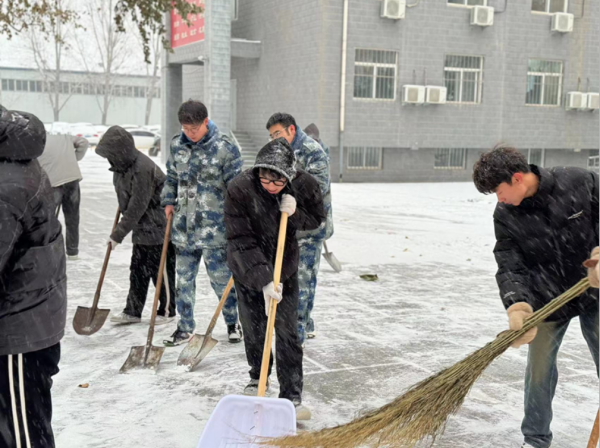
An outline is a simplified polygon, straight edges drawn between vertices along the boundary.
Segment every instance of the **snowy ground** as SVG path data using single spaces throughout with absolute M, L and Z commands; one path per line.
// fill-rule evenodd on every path
M 361 411 L 383 405 L 420 380 L 457 361 L 495 337 L 507 324 L 494 279 L 492 212 L 496 198 L 482 196 L 468 183 L 438 184 L 333 184 L 335 234 L 328 247 L 343 263 L 344 271 L 338 275 L 322 260 L 315 312 L 318 337 L 307 342 L 304 360 L 305 383 L 304 402 L 313 410 L 313 420 L 300 429 L 315 429 L 349 421 Z M 131 447 L 194 448 L 206 422 L 220 397 L 241 392 L 248 379 L 243 346 L 226 343 L 225 324 L 220 320 L 213 335 L 221 341 L 194 373 L 182 373 L 175 364 L 181 348 L 166 349 L 158 373 L 118 374 L 131 346 L 144 345 L 148 325 L 114 326 L 109 322 L 92 337 L 77 336 L 70 325 L 77 306 L 91 306 L 117 201 L 106 162 L 91 151 L 83 161 L 80 261 L 68 263 L 69 287 L 68 327 L 62 346 L 61 371 L 53 382 L 54 424 L 58 448 Z M 435 446 L 448 448 L 517 447 L 522 441 L 520 433 L 526 348 L 508 351 L 493 364 L 475 386 L 458 415 L 450 419 L 446 434 Z M 567 332 L 559 360 L 560 379 L 554 405 L 554 446 L 565 448 L 586 446 L 598 404 L 598 383 L 590 354 L 581 335 L 577 320 Z M 101 307 L 120 312 L 127 296 L 131 240 L 113 252 L 102 294 Z M 197 331 L 202 334 L 217 303 L 203 271 L 199 277 L 196 309 Z M 157 328 L 155 339 L 157 345 L 174 330 L 173 325 Z M 379 282 L 366 282 L 358 276 L 367 273 L 377 273 Z M 89 382 L 89 388 L 77 387 Z

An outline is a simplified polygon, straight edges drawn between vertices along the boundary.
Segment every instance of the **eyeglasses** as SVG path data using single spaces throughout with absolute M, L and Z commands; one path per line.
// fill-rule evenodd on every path
M 288 126 L 280 130 L 274 132 L 274 133 L 269 136 L 271 141 L 280 137 L 281 136 L 282 136 L 284 130 L 286 130 L 290 127 Z
M 182 128 L 185 133 L 195 133 L 199 131 L 203 125 L 204 124 L 202 124 L 194 126 L 184 125 L 183 124 Z
M 264 177 L 259 177 L 261 184 L 265 185 L 269 185 L 271 183 L 278 187 L 282 187 L 286 185 L 287 181 L 286 179 L 272 180 L 269 179 Z

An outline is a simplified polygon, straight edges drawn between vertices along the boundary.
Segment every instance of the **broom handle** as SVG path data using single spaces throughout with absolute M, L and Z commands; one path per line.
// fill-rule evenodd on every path
M 597 447 L 600 435 L 599 417 L 599 413 L 597 411 L 597 413 L 593 428 L 587 447 L 588 448 L 595 448 Z
M 272 342 L 275 323 L 276 312 L 278 303 L 276 300 L 271 300 L 267 325 L 260 376 L 259 380 L 258 397 L 265 397 L 271 353 Z M 276 290 L 280 282 L 284 251 L 288 218 L 288 214 L 284 212 L 281 217 L 276 256 L 273 285 Z

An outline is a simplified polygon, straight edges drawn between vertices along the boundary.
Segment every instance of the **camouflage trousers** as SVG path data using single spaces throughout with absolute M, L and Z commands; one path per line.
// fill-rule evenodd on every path
M 226 248 L 204 249 L 187 249 L 176 246 L 176 305 L 180 318 L 177 329 L 190 333 L 195 330 L 194 310 L 196 295 L 196 280 L 201 259 L 203 258 L 213 291 L 214 291 L 219 301 L 232 274 L 226 264 L 227 254 Z M 237 299 L 234 286 L 228 296 L 223 307 L 222 314 L 227 325 L 237 324 L 238 318 Z
M 323 241 L 307 238 L 299 241 L 300 256 L 298 272 L 299 284 L 298 328 L 299 339 L 301 344 L 305 342 L 306 333 L 314 331 L 314 322 L 311 315 L 314 306 L 315 294 L 317 283 L 317 275 L 319 270 Z

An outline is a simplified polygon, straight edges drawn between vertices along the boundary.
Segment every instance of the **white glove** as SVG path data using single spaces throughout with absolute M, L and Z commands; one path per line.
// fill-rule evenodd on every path
M 296 209 L 296 201 L 294 197 L 288 194 L 283 194 L 282 197 L 280 207 L 280 211 L 288 214 L 288 216 L 292 216 L 295 213 Z
M 271 301 L 271 299 L 276 300 L 279 304 L 283 298 L 282 293 L 282 284 L 279 284 L 275 290 L 274 282 L 270 282 L 269 284 L 263 287 L 263 293 L 265 304 L 265 312 L 266 316 L 269 316 L 269 312 Z
M 114 250 L 117 246 L 119 243 L 115 241 L 110 238 L 107 241 L 107 245 L 111 245 L 111 249 Z

